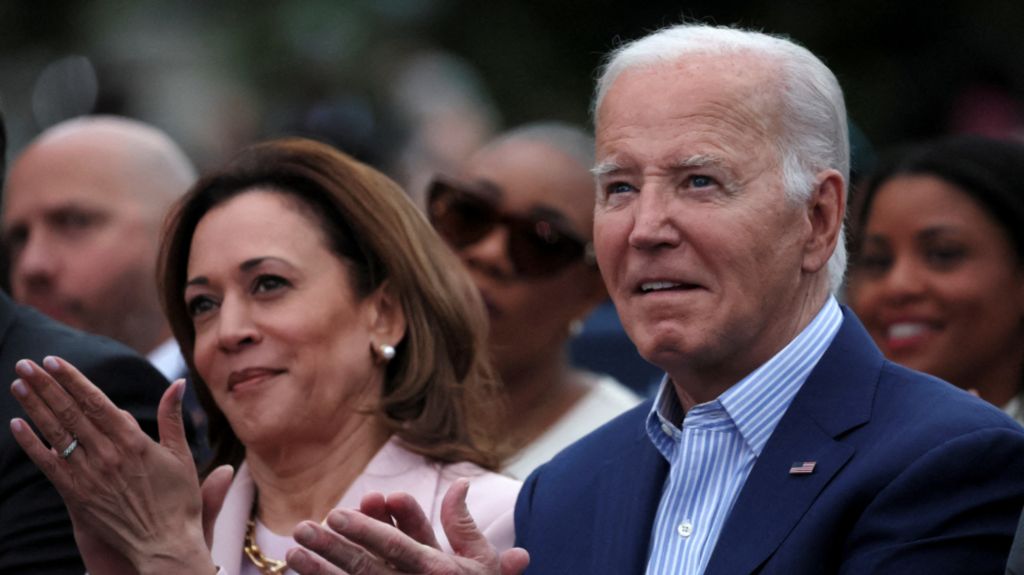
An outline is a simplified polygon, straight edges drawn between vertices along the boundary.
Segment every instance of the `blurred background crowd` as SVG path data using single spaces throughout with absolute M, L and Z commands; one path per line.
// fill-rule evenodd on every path
M 963 133 L 1024 140 L 1024 12 L 1024 4 L 994 0 L 958 0 L 930 5 L 863 0 L 832 5 L 768 1 L 612 2 L 517 0 L 305 0 L 282 3 L 220 0 L 199 5 L 180 2 L 94 0 L 83 2 L 9 2 L 0 7 L 0 105 L 7 116 L 8 160 L 15 159 L 34 136 L 65 119 L 85 114 L 114 114 L 138 119 L 168 133 L 201 172 L 219 166 L 246 144 L 286 134 L 323 140 L 386 172 L 421 203 L 433 175 L 458 172 L 473 153 L 506 129 L 539 120 L 588 126 L 593 77 L 603 54 L 623 42 L 685 18 L 784 33 L 816 53 L 836 72 L 845 92 L 851 125 L 854 180 L 872 170 L 879 155 L 895 145 Z M 573 359 L 597 371 L 611 373 L 643 393 L 661 374 L 637 357 L 619 329 L 613 308 L 600 305 L 584 329 L 589 338 L 571 340 Z M 602 336 L 603 326 L 613 326 L 611 337 Z
M 1024 207 L 1020 174 L 1024 155 L 1024 3 L 986 0 L 905 5 L 869 0 L 831 4 L 803 2 L 585 2 L 578 0 L 307 0 L 277 3 L 224 0 L 203 3 L 98 0 L 78 2 L 9 2 L 0 7 L 0 115 L 6 122 L 0 285 L 14 297 L 70 325 L 120 340 L 147 357 L 168 381 L 199 372 L 187 336 L 173 339 L 150 289 L 161 216 L 197 175 L 215 170 L 252 143 L 284 136 L 306 136 L 332 145 L 392 177 L 413 199 L 465 267 L 476 288 L 489 318 L 488 354 L 503 385 L 508 419 L 497 417 L 514 456 L 498 465 L 500 449 L 481 466 L 522 478 L 565 446 L 653 392 L 664 373 L 641 359 L 619 323 L 594 260 L 592 140 L 589 102 L 600 59 L 618 45 L 684 19 L 783 33 L 821 57 L 835 73 L 845 92 L 852 152 L 850 222 L 851 272 L 842 300 L 852 306 L 888 358 L 964 387 L 1024 423 Z M 237 423 L 219 413 L 217 397 L 184 395 L 196 460 L 222 456 L 217 434 Z M 361 354 L 375 377 L 402 351 L 392 337 Z M 146 307 L 152 322 L 134 321 L 145 341 L 105 326 L 139 315 Z M 97 312 L 92 323 L 54 314 L 67 301 Z M 314 145 L 304 152 L 333 167 L 350 161 Z M 255 496 L 239 499 L 238 526 L 257 516 Z M 88 196 L 97 203 L 94 212 L 65 208 Z M 423 227 L 419 248 L 436 240 L 424 220 L 409 217 Z M 103 241 L 75 234 L 85 228 L 109 230 Z M 297 219 L 291 229 L 302 236 L 312 220 Z M 418 216 L 397 188 L 390 188 L 403 208 Z M 60 454 L 66 460 L 79 444 L 75 435 Z M 164 282 L 171 302 L 183 289 Z M 407 246 L 393 251 L 404 257 L 417 251 Z M 66 121 L 97 114 L 96 122 Z M 426 259 L 447 270 L 440 256 Z M 281 206 L 257 204 L 269 214 Z M 280 542 L 278 557 L 293 542 Z
M 0 97 L 7 116 L 10 157 L 48 125 L 87 112 L 122 114 L 159 126 L 180 144 L 201 170 L 221 163 L 243 143 L 283 134 L 316 135 L 385 170 L 416 194 L 425 186 L 428 172 L 458 163 L 501 128 L 546 118 L 586 125 L 594 69 L 611 47 L 685 17 L 787 34 L 824 58 L 844 86 L 860 162 L 871 161 L 870 149 L 964 130 L 993 135 L 1024 134 L 1024 35 L 1020 34 L 1024 4 L 997 0 L 957 0 L 940 3 L 894 3 L 877 0 L 831 3 L 718 0 L 622 2 L 515 0 L 313 0 L 257 3 L 229 0 L 202 3 L 103 0 L 78 2 L 5 2 L 0 9 Z

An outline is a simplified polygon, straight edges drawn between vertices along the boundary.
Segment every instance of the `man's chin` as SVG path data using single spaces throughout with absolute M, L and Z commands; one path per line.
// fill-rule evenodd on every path
M 28 301 L 24 304 L 34 308 L 41 313 L 61 323 L 80 330 L 85 328 L 76 315 L 72 313 L 66 306 L 56 305 L 46 302 L 36 302 Z

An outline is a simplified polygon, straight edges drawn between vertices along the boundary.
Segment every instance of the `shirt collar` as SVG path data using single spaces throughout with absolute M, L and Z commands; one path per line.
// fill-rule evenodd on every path
M 814 367 L 827 349 L 842 323 L 842 313 L 834 297 L 830 296 L 814 318 L 795 338 L 774 356 L 728 389 L 716 399 L 694 407 L 691 412 L 700 408 L 723 409 L 755 456 L 760 454 L 774 429 Z M 671 461 L 669 442 L 676 442 L 681 434 L 680 428 L 675 422 L 683 421 L 686 426 L 685 414 L 667 374 L 663 379 L 646 423 L 647 434 L 659 451 Z
M 148 354 L 147 358 L 151 364 L 159 370 L 164 376 L 168 380 L 173 382 L 177 378 L 184 377 L 187 373 L 187 365 L 174 338 L 170 338 Z

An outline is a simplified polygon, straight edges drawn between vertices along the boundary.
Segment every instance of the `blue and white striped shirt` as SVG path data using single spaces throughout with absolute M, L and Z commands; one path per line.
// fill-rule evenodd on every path
M 712 401 L 694 406 L 684 415 L 671 381 L 665 377 L 646 423 L 647 435 L 670 464 L 670 473 L 665 482 L 654 525 L 646 573 L 650 575 L 673 574 L 700 574 L 704 572 L 726 519 L 754 464 L 790 403 L 832 341 L 842 322 L 842 312 L 831 296 L 810 324 L 780 352 Z M 672 422 L 683 420 L 681 430 Z

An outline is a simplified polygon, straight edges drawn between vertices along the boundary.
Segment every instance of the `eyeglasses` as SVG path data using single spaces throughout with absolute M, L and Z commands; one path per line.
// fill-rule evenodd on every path
M 428 189 L 428 218 L 439 234 L 455 249 L 460 249 L 474 244 L 483 239 L 498 225 L 504 225 L 508 232 L 508 256 L 517 274 L 524 277 L 542 277 L 552 275 L 580 259 L 590 265 L 595 265 L 592 244 L 582 239 L 559 222 L 536 216 L 526 217 L 502 212 L 495 201 L 465 185 L 445 178 L 436 178 Z

